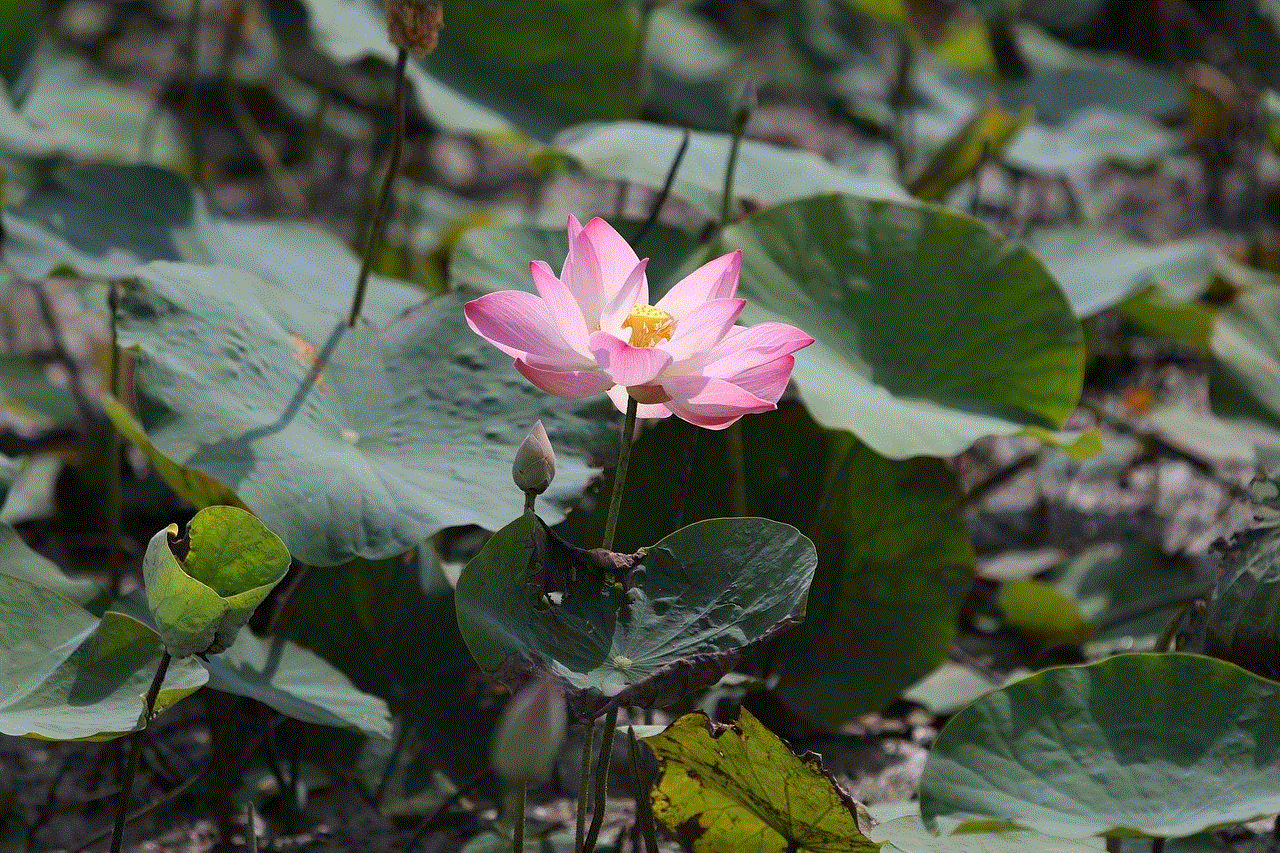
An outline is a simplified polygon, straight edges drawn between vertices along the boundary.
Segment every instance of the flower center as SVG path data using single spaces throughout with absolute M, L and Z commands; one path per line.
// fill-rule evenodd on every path
M 674 333 L 676 322 L 670 314 L 651 305 L 643 304 L 635 304 L 621 326 L 632 329 L 630 344 L 635 347 L 652 347 L 659 343 L 670 339 Z

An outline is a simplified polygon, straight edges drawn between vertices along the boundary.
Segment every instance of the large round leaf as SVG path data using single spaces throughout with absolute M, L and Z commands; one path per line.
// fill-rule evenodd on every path
M 784 402 L 777 411 L 750 416 L 742 421 L 748 512 L 816 532 L 819 560 L 804 623 L 780 641 L 778 691 L 804 715 L 834 727 L 883 706 L 942 662 L 954 638 L 959 611 L 970 584 L 973 551 L 956 509 L 957 489 L 953 475 L 934 459 L 888 460 L 845 433 L 821 428 L 798 403 Z M 724 433 L 701 432 L 671 418 L 646 431 L 635 445 L 618 530 L 620 546 L 630 550 L 669 532 L 678 508 L 681 460 L 691 451 L 681 518 L 693 521 L 732 514 L 727 476 L 729 461 Z M 581 546 L 601 541 L 606 502 L 598 499 L 593 510 L 575 509 L 560 529 Z M 825 489 L 827 516 L 816 522 Z M 607 479 L 600 494 L 609 495 L 612 481 Z
M 1080 328 L 1059 288 L 1032 253 L 965 216 L 941 209 L 841 196 L 823 196 L 777 206 L 725 229 L 725 245 L 744 251 L 741 294 L 749 300 L 744 316 L 750 321 L 781 320 L 800 327 L 817 339 L 813 346 L 797 355 L 794 375 L 809 410 L 821 424 L 849 430 L 881 454 L 894 458 L 956 454 L 984 435 L 1059 428 L 1075 406 L 1083 384 L 1084 352 Z
M 744 140 L 740 146 L 733 190 L 736 197 L 774 204 L 824 192 L 840 192 L 885 199 L 910 200 L 907 190 L 889 180 L 841 168 L 810 152 L 788 149 L 753 140 Z M 607 179 L 630 181 L 657 188 L 662 186 L 683 140 L 682 130 L 643 122 L 615 122 L 576 126 L 558 135 L 552 147 L 580 165 L 588 173 Z M 710 216 L 716 216 L 720 208 L 724 177 L 732 140 L 727 134 L 691 132 L 689 144 L 677 171 L 670 193 Z
M 988 694 L 957 714 L 943 729 L 929 755 L 921 782 L 921 809 L 926 823 L 946 831 L 1016 825 L 1068 839 L 1099 835 L 1179 837 L 1280 812 L 1280 684 L 1257 677 L 1232 664 L 1193 654 L 1124 654 L 1089 666 L 1053 668 Z
M 628 11 L 613 0 L 526 0 L 517 4 L 502 0 L 451 0 L 445 7 L 445 24 L 436 51 L 424 60 L 411 59 L 406 70 L 422 111 L 443 129 L 462 132 L 497 133 L 516 128 L 539 140 L 549 139 L 557 130 L 583 119 L 620 117 L 629 109 L 636 26 Z M 369 0 L 301 0 L 309 13 L 311 32 L 317 46 L 340 63 L 370 57 L 395 62 L 396 50 L 389 42 L 380 4 Z
M 315 305 L 337 313 L 348 311 L 360 265 L 358 259 L 338 238 L 314 226 L 295 222 L 234 223 L 210 214 L 202 197 L 181 177 L 153 166 L 93 166 L 57 173 L 50 183 L 1 215 L 5 231 L 4 257 L 26 279 L 40 279 L 63 267 L 83 277 L 110 279 L 130 278 L 141 264 L 161 260 L 232 266 L 275 282 Z M 373 275 L 364 305 L 365 316 L 381 324 L 422 300 L 422 292 L 401 282 Z
M 817 559 L 811 543 L 793 527 L 759 518 L 713 519 L 686 526 L 633 556 L 577 549 L 552 534 L 533 513 L 526 513 L 496 533 L 459 576 L 456 592 L 457 621 L 463 637 L 478 664 L 514 689 L 536 669 L 548 669 L 566 681 L 578 713 L 598 713 L 597 697 L 608 697 L 605 707 L 622 704 L 667 705 L 715 682 L 735 664 L 745 649 L 799 620 Z
M 125 291 L 119 324 L 121 342 L 136 352 L 139 411 L 153 441 L 176 463 L 202 471 L 227 486 L 282 539 L 297 558 L 315 565 L 334 565 L 355 556 L 381 558 L 405 552 L 445 526 L 475 523 L 495 529 L 520 511 L 521 495 L 511 482 L 511 461 L 535 419 L 543 420 L 560 461 L 556 481 L 546 495 L 551 508 L 574 501 L 592 474 L 587 462 L 613 441 L 602 401 L 561 401 L 536 390 L 511 368 L 510 359 L 471 333 L 463 321 L 462 297 L 451 293 L 421 305 L 380 331 L 347 327 L 338 316 L 317 310 L 281 288 L 233 269 L 157 263 L 141 270 L 138 284 Z
M 358 690 L 345 676 L 313 653 L 281 637 L 260 638 L 245 630 L 224 653 L 210 656 L 204 663 L 210 674 L 208 686 L 217 690 L 255 699 L 294 719 L 322 725 L 357 728 L 370 735 L 387 739 L 391 731 L 386 705 L 381 699 Z
M 154 675 L 164 649 L 156 632 L 129 616 L 109 610 L 100 620 L 52 589 L 9 574 L 0 565 L 0 733 L 54 740 L 107 740 L 137 729 L 143 713 L 142 697 Z M 208 675 L 196 660 L 175 661 L 169 669 L 156 707 L 165 708 L 202 686 Z

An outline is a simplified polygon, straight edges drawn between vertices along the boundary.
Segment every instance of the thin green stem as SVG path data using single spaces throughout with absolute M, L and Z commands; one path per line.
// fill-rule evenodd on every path
M 628 744 L 636 811 L 636 821 L 640 827 L 645 846 L 646 853 L 658 853 L 652 805 L 650 798 L 650 783 L 642 761 L 637 739 L 633 727 L 628 727 Z
M 607 712 L 604 723 L 599 755 L 597 760 L 593 810 L 592 820 L 584 844 L 583 853 L 593 853 L 603 821 L 607 799 L 608 777 L 611 759 L 613 736 L 617 724 L 618 708 L 616 705 Z
M 532 513 L 534 510 L 534 506 L 537 496 L 537 492 L 528 489 L 525 493 L 524 513 Z
M 524 781 L 509 783 L 508 793 L 513 842 L 512 847 L 513 853 L 522 853 L 524 845 L 526 794 L 527 786 Z
M 588 802 L 588 789 L 590 780 L 591 754 L 594 736 L 594 721 L 588 719 L 583 732 L 583 744 L 580 771 L 580 779 L 576 818 L 575 853 L 583 853 L 586 833 L 586 818 Z
M 186 27 L 187 53 L 185 107 L 190 145 L 192 177 L 197 186 L 202 183 L 204 164 L 204 149 L 202 131 L 199 90 L 199 26 L 202 13 L 202 0 L 192 0 Z
M 646 93 L 645 60 L 652 13 L 657 4 L 656 0 L 641 0 L 638 40 L 632 67 L 631 88 L 632 100 L 630 105 L 629 116 L 633 119 L 640 119 Z
M 122 571 L 122 500 L 121 465 L 122 437 L 113 422 L 109 427 L 109 469 L 107 475 L 107 498 L 109 565 L 109 593 L 112 601 L 119 596 Z M 109 373 L 108 380 L 111 397 L 118 400 L 120 396 L 120 364 L 117 321 L 119 298 L 119 284 L 114 281 L 110 284 L 108 295 L 110 334 Z
M 747 498 L 745 472 L 745 456 L 741 422 L 740 420 L 725 430 L 728 456 L 731 510 L 734 517 L 744 517 L 747 513 Z
M 405 126 L 405 97 L 406 83 L 405 74 L 408 57 L 408 51 L 400 49 L 397 56 L 393 100 L 393 133 L 391 153 L 386 172 L 366 235 L 362 263 L 347 325 L 354 328 L 359 317 L 366 290 L 375 251 L 379 242 L 378 237 L 383 228 L 392 186 L 399 170 Z
M 141 728 L 133 735 L 129 757 L 117 801 L 116 818 L 110 849 L 111 853 L 120 853 L 132 785 L 139 765 L 143 737 L 150 722 L 161 687 L 172 659 L 166 650 L 162 656 L 151 684 L 144 698 L 144 711 Z
M 607 550 L 611 550 L 613 546 L 621 502 L 634 435 L 637 416 L 638 402 L 635 398 L 629 397 L 625 420 L 621 435 L 618 461 L 615 471 L 613 489 L 603 538 L 602 547 Z
M 750 114 L 750 109 L 744 106 L 735 115 L 732 131 L 732 138 L 724 177 L 719 222 L 721 228 L 725 227 L 730 221 L 733 199 L 733 184 L 741 142 Z
M 282 633 L 287 626 L 292 614 L 291 602 L 298 591 L 305 583 L 309 574 L 309 565 L 299 562 L 295 573 L 289 584 L 281 593 L 278 598 L 273 612 L 267 626 L 267 635 L 274 635 Z

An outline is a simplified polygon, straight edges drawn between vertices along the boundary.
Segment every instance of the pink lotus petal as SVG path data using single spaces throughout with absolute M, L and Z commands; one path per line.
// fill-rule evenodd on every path
M 776 404 L 759 398 L 736 385 L 725 380 L 700 376 L 665 377 L 661 384 L 673 398 L 665 404 L 677 416 L 695 425 L 714 430 L 723 429 L 747 414 L 769 411 L 776 408 Z
M 584 226 L 582 233 L 594 248 L 605 290 L 605 303 L 615 292 L 609 288 L 620 286 L 627 281 L 640 260 L 631 246 L 619 233 L 602 218 L 596 217 Z M 637 301 L 643 304 L 648 304 L 647 284 Z
M 590 354 L 587 345 L 588 330 L 580 308 L 569 289 L 554 275 L 549 265 L 542 261 L 533 261 L 530 265 L 530 272 L 539 294 L 545 302 L 552 321 L 568 346 L 585 359 L 590 359 Z
M 696 307 L 677 323 L 675 332 L 671 339 L 658 346 L 670 353 L 675 363 L 709 351 L 731 330 L 747 301 L 740 299 L 715 299 Z
M 786 388 L 793 369 L 795 360 L 794 356 L 787 355 L 762 365 L 742 372 L 726 380 L 761 399 L 773 403 L 777 402 Z
M 635 304 L 646 304 L 648 287 L 647 286 L 646 269 L 649 258 L 638 262 L 623 285 L 608 304 L 602 309 L 600 317 L 600 330 L 614 332 L 620 329 Z
M 655 306 L 669 313 L 679 321 L 700 305 L 711 300 L 729 298 L 735 294 L 738 286 L 742 255 L 741 251 L 735 251 L 706 263 L 677 283 Z
M 634 347 L 611 334 L 602 331 L 593 333 L 589 339 L 589 345 L 599 365 L 617 384 L 625 386 L 644 385 L 652 382 L 672 361 L 670 354 L 656 347 Z
M 613 381 L 606 375 L 596 370 L 555 371 L 536 367 L 521 359 L 516 359 L 515 364 L 516 369 L 535 386 L 548 393 L 565 398 L 578 398 L 590 396 L 603 392 L 613 385 Z
M 729 330 L 724 337 L 707 355 L 703 366 L 698 372 L 704 375 L 720 378 L 729 378 L 744 371 L 761 366 L 812 344 L 814 339 L 799 329 L 784 323 L 770 322 L 748 327 L 737 327 Z
M 590 362 L 569 348 L 554 324 L 546 303 L 538 297 L 522 291 L 502 291 L 482 296 L 467 303 L 463 310 L 471 329 L 510 356 L 517 359 L 530 355 L 549 362 L 562 363 L 567 367 L 586 367 Z
M 567 222 L 567 233 L 570 244 L 577 238 L 578 234 L 582 231 L 583 227 L 574 214 L 569 214 Z
M 637 407 L 637 418 L 659 419 L 668 417 L 673 413 L 665 404 L 651 404 L 639 403 Z M 630 398 L 626 388 L 616 384 L 606 392 L 618 411 L 625 413 Z

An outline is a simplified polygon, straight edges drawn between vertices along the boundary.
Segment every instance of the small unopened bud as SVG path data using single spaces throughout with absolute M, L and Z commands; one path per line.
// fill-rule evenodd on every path
M 523 688 L 510 700 L 500 716 L 492 742 L 491 763 L 496 774 L 507 782 L 528 783 L 542 779 L 549 773 L 565 740 L 567 724 L 566 704 L 560 683 L 553 675 L 545 674 Z
M 443 28 L 443 8 L 440 0 L 385 0 L 384 9 L 389 39 L 396 47 L 418 56 L 429 54 L 435 49 L 440 32 Z
M 546 490 L 554 478 L 555 472 L 555 455 L 545 429 L 539 419 L 535 424 L 517 451 L 513 465 L 512 474 L 514 482 L 522 491 L 540 494 Z

